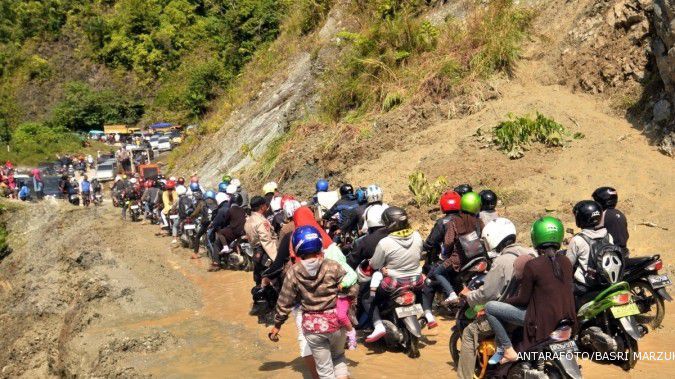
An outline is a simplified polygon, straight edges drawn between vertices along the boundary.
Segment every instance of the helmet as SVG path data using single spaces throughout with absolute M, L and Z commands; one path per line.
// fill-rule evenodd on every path
M 148 189 L 152 187 L 152 181 L 149 180 L 144 182 L 144 186 L 147 190 Z
M 344 184 L 340 186 L 339 191 L 341 196 L 352 195 L 354 194 L 354 190 L 352 185 L 350 184 Z
M 218 205 L 219 205 L 224 202 L 226 202 L 230 200 L 229 196 L 226 193 L 220 192 L 216 194 L 215 198 Z
M 228 174 L 224 175 L 223 174 L 222 181 L 222 182 L 226 183 L 226 185 L 230 183 L 232 181 L 232 177 Z
M 599 187 L 593 192 L 592 196 L 595 201 L 604 209 L 611 209 L 615 207 L 618 201 L 618 196 L 617 192 L 614 188 L 610 187 Z
M 177 180 L 175 176 L 172 176 L 168 179 L 171 180 L 176 181 Z
M 226 192 L 226 189 L 228 185 L 229 184 L 224 181 L 218 185 L 218 192 Z
M 376 204 L 369 207 L 366 212 L 365 217 L 367 228 L 381 227 L 384 226 L 382 219 L 382 215 L 386 208 L 384 205 Z
M 296 255 L 301 256 L 320 252 L 322 250 L 323 244 L 319 230 L 312 226 L 300 226 L 294 230 L 291 239 L 292 245 Z
M 239 188 L 241 186 L 241 182 L 240 180 L 235 178 L 236 179 L 231 179 L 233 180 L 229 183 L 235 186 L 237 188 Z
M 291 195 L 286 194 L 281 197 L 281 207 L 283 210 L 286 203 L 287 202 L 291 200 L 295 200 L 295 198 Z
M 461 210 L 467 213 L 474 214 L 478 214 L 481 209 L 481 198 L 477 193 L 473 192 L 468 192 L 463 195 L 460 202 Z
M 563 223 L 557 218 L 550 216 L 544 216 L 534 222 L 531 228 L 531 237 L 532 243 L 535 248 L 540 248 L 551 247 L 558 249 L 563 241 L 564 233 Z
M 319 192 L 327 192 L 329 188 L 329 183 L 327 180 L 323 179 L 319 179 L 316 184 L 316 191 Z
M 272 181 L 267 183 L 263 186 L 263 192 L 264 194 L 277 192 L 276 191 L 278 187 L 277 183 Z
M 584 200 L 577 203 L 573 208 L 573 213 L 575 217 L 575 221 L 577 226 L 581 228 L 591 228 L 595 227 L 599 225 L 601 220 L 602 212 L 600 204 L 592 200 Z
M 230 195 L 236 193 L 238 188 L 235 184 L 232 183 L 226 187 L 226 191 L 225 192 Z
M 279 196 L 274 196 L 270 201 L 270 207 L 272 210 L 272 212 L 276 213 L 277 211 L 282 210 L 281 201 L 282 198 Z
M 376 184 L 372 184 L 367 187 L 366 192 L 366 198 L 368 203 L 381 202 L 383 199 L 383 190 Z
M 374 271 L 370 265 L 369 264 L 369 260 L 365 259 L 357 266 L 356 270 L 358 282 L 361 283 L 366 283 L 371 281 Z
M 187 188 L 183 185 L 178 185 L 176 188 L 176 193 L 180 196 L 185 195 L 187 192 Z
M 190 190 L 194 192 L 197 191 L 201 191 L 201 190 L 200 186 L 198 182 L 191 182 L 189 186 Z
M 498 201 L 497 195 L 491 190 L 487 189 L 480 192 L 479 195 L 481 199 L 481 210 L 494 210 L 497 204 L 497 199 Z
M 127 179 L 127 175 L 125 174 L 124 174 L 121 176 L 123 177 L 121 178 L 126 180 Z
M 505 247 L 506 241 L 515 241 L 516 235 L 516 226 L 508 219 L 499 217 L 488 222 L 483 229 L 481 237 L 485 241 L 487 250 L 488 248 L 489 252 L 496 252 L 501 251 L 502 248 Z
M 190 183 L 198 183 L 199 181 L 199 177 L 195 174 L 193 174 L 190 178 Z
M 285 215 L 288 219 L 292 218 L 296 210 L 301 207 L 300 203 L 296 200 L 289 200 L 284 203 L 283 209 L 285 214 Z
M 165 189 L 170 190 L 171 190 L 175 189 L 176 185 L 176 183 L 174 181 L 170 180 L 168 181 L 167 181 L 165 185 Z
M 358 203 L 361 204 L 365 204 L 366 202 L 366 188 L 362 187 L 361 187 L 356 190 L 356 198 Z
M 461 208 L 460 204 L 461 200 L 461 196 L 457 192 L 448 190 L 441 195 L 440 202 L 440 207 L 443 212 L 446 213 L 454 211 L 458 212 Z
M 454 188 L 454 191 L 458 193 L 461 196 L 469 192 L 472 192 L 473 190 L 470 184 L 460 184 Z
M 215 193 L 213 190 L 207 190 L 205 194 L 204 195 L 205 198 L 211 199 L 215 199 L 216 194 Z
M 136 178 L 132 178 L 128 181 L 132 184 L 136 184 L 137 183 L 137 179 Z
M 235 204 L 241 206 L 243 203 L 243 198 L 241 194 L 237 192 L 234 193 L 229 196 L 229 197 L 231 204 Z M 225 195 L 227 196 L 228 195 L 224 194 Z
M 409 226 L 409 222 L 407 212 L 402 208 L 393 206 L 387 208 L 382 215 L 382 222 L 387 229 L 391 232 L 393 232 L 408 228 Z
M 185 179 L 183 177 L 179 177 L 177 181 L 178 184 L 180 185 L 184 185 L 185 183 Z

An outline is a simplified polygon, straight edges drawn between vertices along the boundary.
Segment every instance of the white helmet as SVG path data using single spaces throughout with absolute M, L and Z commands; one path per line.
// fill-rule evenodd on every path
M 366 197 L 367 203 L 381 202 L 383 199 L 383 190 L 376 184 L 372 184 L 367 187 L 366 192 Z
M 267 183 L 263 186 L 263 192 L 264 194 L 277 192 L 276 191 L 278 187 L 277 183 L 272 181 Z
M 296 200 L 287 200 L 284 205 L 284 212 L 287 218 L 290 219 L 292 218 L 297 209 L 301 207 L 301 203 Z
M 241 185 L 241 181 L 239 179 L 235 178 L 236 179 L 232 179 L 232 182 L 231 180 L 230 184 L 236 186 L 234 187 L 239 188 Z
M 488 222 L 483 229 L 481 237 L 485 242 L 491 258 L 493 258 L 497 255 L 496 248 L 507 238 L 512 236 L 515 241 L 516 231 L 515 225 L 509 220 L 505 218 L 499 217 Z
M 177 178 L 174 176 L 172 176 L 168 179 L 173 181 L 175 181 L 173 182 L 177 181 Z
M 281 196 L 276 196 L 272 198 L 270 202 L 270 206 L 272 210 L 272 212 L 276 212 L 280 210 L 281 210 Z
M 379 204 L 375 204 L 367 208 L 366 212 L 365 217 L 367 228 L 380 227 L 384 226 L 384 223 L 382 221 L 382 215 L 387 206 Z
M 183 185 L 179 185 L 176 187 L 176 191 L 177 195 L 181 196 L 186 194 L 187 192 L 187 188 Z
M 230 198 L 229 197 L 226 193 L 218 192 L 215 199 L 218 205 L 219 205 L 224 202 L 229 202 Z
M 137 180 L 136 178 L 132 178 L 128 181 L 132 184 L 136 184 Z
M 231 183 L 226 187 L 226 191 L 225 192 L 230 195 L 235 193 L 236 191 L 237 193 L 238 186 L 234 185 L 236 184 Z

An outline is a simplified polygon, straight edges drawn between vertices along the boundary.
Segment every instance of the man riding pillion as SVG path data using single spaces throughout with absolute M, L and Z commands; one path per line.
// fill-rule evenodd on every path
M 254 250 L 254 270 L 253 274 L 256 285 L 260 285 L 262 278 L 261 274 L 266 268 L 266 264 L 269 260 L 273 261 L 276 257 L 277 251 L 277 237 L 269 221 L 264 215 L 270 207 L 264 197 L 259 196 L 255 196 L 250 200 L 251 214 L 246 221 L 244 228 L 249 242 Z
M 480 192 L 479 195 L 481 198 L 481 210 L 479 216 L 484 225 L 490 221 L 499 217 L 495 209 L 497 204 L 498 199 L 496 194 L 491 190 L 487 189 Z
M 199 221 L 200 225 L 198 232 L 195 237 L 193 249 L 193 253 L 190 259 L 198 259 L 200 255 L 198 255 L 201 237 L 205 234 L 209 224 L 210 224 L 210 213 L 206 202 L 206 198 L 200 189 L 199 185 L 193 186 L 194 182 L 191 186 L 193 201 L 193 210 L 188 218 L 194 222 Z
M 614 244 L 620 247 L 624 252 L 624 258 L 628 258 L 629 252 L 627 246 L 627 242 L 629 238 L 629 234 L 627 224 L 627 220 L 624 214 L 615 208 L 618 201 L 618 195 L 616 190 L 611 187 L 600 187 L 595 190 L 592 195 L 593 199 L 601 206 L 603 212 L 602 214 L 601 223 L 612 237 Z
M 466 288 L 459 294 L 465 298 L 471 308 L 485 304 L 489 301 L 502 299 L 513 277 L 514 263 L 519 256 L 529 255 L 536 258 L 536 252 L 532 249 L 524 247 L 516 243 L 516 229 L 514 224 L 506 218 L 496 218 L 486 224 L 482 232 L 482 238 L 488 250 L 488 255 L 493 259 L 491 268 L 484 278 L 484 285 L 478 289 L 471 291 Z M 474 321 L 465 328 L 462 334 L 462 341 L 457 372 L 460 379 L 472 379 L 475 373 L 476 353 L 479 342 L 476 338 L 479 334 L 481 326 L 478 321 Z
M 356 196 L 354 194 L 354 190 L 352 185 L 348 184 L 343 184 L 339 190 L 341 197 L 322 217 L 324 221 L 328 221 L 332 219 L 337 214 L 337 220 L 339 226 L 346 216 L 347 211 L 357 207 L 358 203 Z M 340 234 L 339 228 L 335 231 L 337 235 Z

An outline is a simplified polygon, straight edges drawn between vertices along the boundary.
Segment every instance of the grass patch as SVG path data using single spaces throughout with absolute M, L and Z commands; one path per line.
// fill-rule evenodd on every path
M 492 131 L 492 141 L 498 148 L 506 153 L 509 158 L 514 159 L 521 158 L 529 145 L 536 142 L 544 145 L 548 147 L 557 147 L 564 146 L 568 141 L 571 134 L 562 124 L 537 112 L 536 117 L 524 116 L 516 117 L 511 114 L 508 115 L 508 120 L 500 122 Z M 577 138 L 583 138 L 583 134 L 577 133 L 572 137 Z
M 432 182 L 427 179 L 424 173 L 420 171 L 414 171 L 408 178 L 409 182 L 408 187 L 413 196 L 413 201 L 418 207 L 421 206 L 436 204 L 439 200 L 442 194 L 448 186 L 447 178 L 443 176 L 438 177 Z

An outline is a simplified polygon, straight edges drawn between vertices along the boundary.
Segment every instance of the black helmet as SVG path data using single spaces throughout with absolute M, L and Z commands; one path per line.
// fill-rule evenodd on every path
M 384 211 L 382 215 L 382 222 L 389 232 L 393 232 L 408 228 L 409 224 L 408 216 L 406 210 L 402 208 L 394 206 L 390 206 Z
M 454 192 L 456 192 L 461 196 L 469 192 L 472 192 L 473 190 L 470 184 L 460 184 L 454 188 Z
M 230 204 L 235 204 L 239 206 L 241 206 L 243 202 L 243 198 L 241 194 L 238 192 L 236 192 L 230 195 Z
M 350 184 L 344 184 L 340 187 L 339 191 L 341 196 L 352 195 L 354 194 L 354 190 L 352 185 Z
M 600 204 L 592 200 L 584 200 L 579 202 L 574 206 L 573 211 L 575 218 L 576 225 L 581 228 L 593 228 L 600 224 L 602 212 Z
M 482 190 L 479 194 L 481 198 L 481 210 L 494 210 L 497 204 L 497 200 L 498 200 L 497 196 L 492 190 L 486 189 L 487 190 Z
M 592 196 L 595 201 L 604 209 L 611 209 L 615 207 L 618 201 L 618 196 L 617 192 L 614 188 L 610 187 L 599 187 L 593 192 Z

